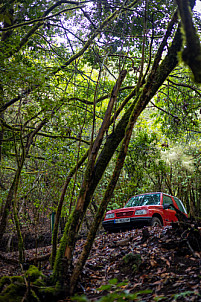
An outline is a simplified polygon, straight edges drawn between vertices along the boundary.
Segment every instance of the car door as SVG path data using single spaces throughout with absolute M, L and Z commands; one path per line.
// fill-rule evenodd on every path
M 175 217 L 176 211 L 172 208 L 170 206 L 170 209 L 164 209 L 163 212 L 164 225 L 171 225 L 171 222 L 173 222 L 177 221 L 176 215 Z M 171 196 L 170 196 L 163 194 L 163 206 L 164 204 L 167 205 L 173 205 L 173 201 Z

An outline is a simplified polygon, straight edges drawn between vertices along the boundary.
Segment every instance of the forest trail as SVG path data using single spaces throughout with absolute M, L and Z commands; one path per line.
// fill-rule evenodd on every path
M 104 233 L 99 235 L 96 239 L 80 279 L 77 292 L 80 297 L 83 294 L 87 296 L 90 301 L 96 301 L 102 296 L 107 294 L 106 288 L 110 288 L 110 291 L 133 293 L 150 289 L 150 293 L 141 294 L 139 301 L 201 301 L 201 257 L 200 242 L 197 242 L 195 238 L 189 243 L 189 234 L 183 232 L 177 227 L 133 229 L 135 230 L 110 234 Z M 48 259 L 51 251 L 51 246 L 48 246 L 35 249 L 26 250 L 27 263 L 31 260 L 32 264 L 37 252 L 37 259 L 44 258 L 40 263 L 43 273 L 47 275 L 51 275 L 51 270 Z M 11 275 L 20 274 L 20 267 L 14 263 L 17 259 L 17 251 L 10 253 L 1 253 L 7 260 L 0 260 L 0 267 L 1 275 Z M 77 241 L 74 257 L 76 261 L 82 249 L 85 239 L 82 238 Z M 114 278 L 114 285 L 107 286 Z M 128 280 L 122 284 L 118 285 L 118 283 Z

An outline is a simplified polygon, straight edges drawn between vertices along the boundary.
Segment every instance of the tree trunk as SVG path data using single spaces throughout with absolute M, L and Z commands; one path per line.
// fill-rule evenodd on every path
M 18 245 L 19 259 L 19 263 L 22 264 L 25 262 L 25 254 L 24 243 L 20 227 L 20 224 L 17 211 L 16 210 L 16 195 L 13 202 L 13 209 L 14 219 L 16 227 L 17 234 L 18 240 Z
M 116 101 L 119 90 L 127 73 L 124 69 L 120 74 L 114 87 L 112 91 L 110 100 L 108 104 L 104 119 L 100 128 L 97 136 L 94 142 L 89 155 L 88 163 L 86 168 L 84 177 L 77 203 L 74 210 L 70 216 L 65 228 L 64 234 L 59 250 L 55 264 L 54 268 L 54 272 L 55 278 L 59 278 L 62 276 L 61 265 L 61 260 L 64 255 L 67 259 L 67 267 L 71 267 L 72 256 L 76 240 L 76 236 L 78 232 L 84 216 L 86 209 L 84 206 L 86 195 L 90 187 L 90 185 L 93 179 L 93 174 L 95 161 L 103 139 L 104 135 L 108 128 L 110 124 L 111 115 L 114 104 Z
M 23 145 L 22 153 L 18 162 L 18 166 L 14 179 L 10 188 L 8 194 L 4 208 L 1 220 L 0 227 L 0 241 L 1 241 L 6 228 L 8 215 L 9 215 L 10 210 L 14 196 L 14 194 L 17 194 L 18 186 L 22 169 L 26 158 L 28 154 L 30 147 L 33 141 L 34 136 L 38 133 L 47 121 L 47 119 L 44 119 L 37 127 L 37 128 L 28 135 L 27 142 L 25 148 Z
M 176 21 L 175 15 L 172 19 L 156 56 L 153 65 L 152 70 L 141 92 L 119 122 L 114 132 L 109 136 L 103 149 L 96 163 L 93 173 L 93 177 L 88 188 L 87 193 L 85 190 L 85 200 L 82 204 L 82 208 L 77 208 L 72 214 L 71 218 L 66 226 L 65 233 L 62 239 L 62 241 L 54 268 L 54 275 L 57 280 L 62 279 L 62 273 L 61 260 L 63 257 L 66 250 L 65 256 L 69 259 L 71 259 L 75 241 L 75 237 L 77 233 L 83 217 L 89 204 L 94 191 L 102 176 L 109 162 L 123 137 L 132 112 L 133 112 L 132 118 L 134 122 L 158 90 L 170 73 L 176 66 L 178 62 L 177 55 L 178 52 L 181 48 L 182 43 L 180 29 L 178 28 L 171 45 L 165 58 L 159 66 L 163 50 L 167 44 L 167 40 L 172 32 L 173 26 Z M 67 249 L 64 248 L 67 243 Z M 68 264 L 70 268 L 70 263 L 68 263 Z
M 91 249 L 98 229 L 100 224 L 103 219 L 104 214 L 108 204 L 110 201 L 112 196 L 124 163 L 127 154 L 129 142 L 131 137 L 134 124 L 136 120 L 135 110 L 133 110 L 129 123 L 126 130 L 125 134 L 116 163 L 114 171 L 110 181 L 108 185 L 102 201 L 100 204 L 92 225 L 89 231 L 86 242 L 83 248 L 82 252 L 74 269 L 70 281 L 70 294 L 73 294 L 80 275 L 88 257 Z
M 4 208 L 1 220 L 0 227 L 0 241 L 1 241 L 6 228 L 8 216 L 10 212 L 11 207 L 14 195 L 14 194 L 17 190 L 17 189 L 19 182 L 21 172 L 22 168 L 22 166 L 19 166 L 17 169 L 14 179 L 10 188 L 8 194 Z
M 51 262 L 52 266 L 54 265 L 54 261 L 55 261 L 57 247 L 58 235 L 59 222 L 61 214 L 63 203 L 66 191 L 70 182 L 70 181 L 75 173 L 85 161 L 88 155 L 88 151 L 87 151 L 80 160 L 74 168 L 72 168 L 68 175 L 63 187 L 59 202 L 57 209 L 54 227 L 53 231 L 52 242 L 52 249 Z
M 201 83 L 201 47 L 199 37 L 197 33 L 196 29 L 193 23 L 190 4 L 192 8 L 195 4 L 195 0 L 176 0 L 176 2 L 178 6 L 179 13 L 182 23 L 182 27 L 185 38 L 186 46 L 183 51 L 182 56 L 183 61 L 189 66 L 192 72 L 194 77 L 194 81 L 197 83 Z

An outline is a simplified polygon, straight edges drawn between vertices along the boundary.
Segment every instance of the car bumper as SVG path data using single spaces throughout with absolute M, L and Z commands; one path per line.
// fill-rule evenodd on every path
M 148 226 L 152 225 L 151 224 L 152 217 L 137 217 L 133 218 L 130 218 L 130 222 L 116 223 L 115 220 L 107 220 L 102 222 L 102 224 L 103 228 L 107 231 L 119 230 L 126 229 L 131 229 L 137 227 Z

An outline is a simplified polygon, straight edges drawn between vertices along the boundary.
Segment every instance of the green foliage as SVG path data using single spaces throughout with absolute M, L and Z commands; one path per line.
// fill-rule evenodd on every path
M 184 298 L 189 297 L 192 295 L 190 294 L 195 294 L 195 292 L 193 291 L 184 291 L 186 292 L 182 292 L 178 294 L 173 295 L 174 299 L 173 301 L 177 301 L 177 299 L 181 299 Z M 201 296 L 198 292 L 197 295 L 199 297 L 201 297 Z
M 107 2 L 95 3 L 94 10 L 87 6 L 83 9 L 90 12 L 91 23 L 80 9 L 67 11 L 51 21 L 47 19 L 34 35 L 30 35 L 25 44 L 23 38 L 30 33 L 30 26 L 19 26 L 8 35 L 4 42 L 5 48 L 1 55 L 2 63 L 0 77 L 0 83 L 3 88 L 5 101 L 10 100 L 28 89 L 32 89 L 30 93 L 25 93 L 18 102 L 9 107 L 5 112 L 5 121 L 12 129 L 4 127 L 4 140 L 2 145 L 3 167 L 16 169 L 17 161 L 29 134 L 31 129 L 35 128 L 43 117 L 48 117 L 48 121 L 35 140 L 26 163 L 26 168 L 22 171 L 22 175 L 18 193 L 19 199 L 27 195 L 27 203 L 33 200 L 35 214 L 48 211 L 56 208 L 64 180 L 71 167 L 76 163 L 78 154 L 78 146 L 77 137 L 81 137 L 86 142 L 90 142 L 93 120 L 93 114 L 92 105 L 94 101 L 110 93 L 121 64 L 130 71 L 125 82 L 125 86 L 130 85 L 134 86 L 137 81 L 137 74 L 133 71 L 140 66 L 141 58 L 142 38 L 145 8 L 143 3 L 136 3 L 135 9 L 122 10 L 117 19 L 106 27 L 94 41 L 75 65 L 71 64 L 57 73 L 51 73 L 64 63 L 80 49 L 97 26 L 115 10 L 115 6 L 121 6 L 121 0 Z M 16 25 L 28 20 L 34 20 L 42 16 L 45 11 L 51 8 L 52 3 L 44 0 L 36 1 L 33 6 L 30 0 L 11 3 L 4 0 L 1 9 L 2 16 L 13 13 Z M 166 8 L 163 1 L 152 1 L 148 7 L 147 31 L 150 38 L 152 27 L 154 21 L 156 37 L 160 36 L 167 24 L 168 18 L 176 6 L 171 0 Z M 120 197 L 119 206 L 122 206 L 129 195 L 142 190 L 139 186 L 143 178 L 143 172 L 140 168 L 137 177 L 132 177 L 132 183 L 129 188 L 124 189 L 127 180 L 122 176 L 117 195 Z M 68 214 L 70 205 L 75 203 L 78 194 L 84 167 L 76 175 L 75 181 L 71 181 L 65 198 L 64 215 Z M 95 135 L 104 116 L 108 98 L 96 103 L 96 112 Z M 122 90 L 117 100 L 116 109 L 120 105 L 131 90 Z M 73 5 L 62 4 L 53 8 L 50 14 L 57 13 L 64 9 L 73 7 Z M 9 185 L 14 175 L 11 171 L 6 169 L 3 177 Z M 189 101 L 186 93 L 185 103 L 190 103 L 187 107 L 189 114 L 193 114 L 193 110 L 188 110 L 193 101 L 193 90 Z M 145 62 L 148 62 L 150 51 L 147 40 L 145 50 Z M 152 56 L 156 51 L 160 38 L 155 38 L 155 42 L 152 48 Z M 180 100 L 182 108 L 183 88 L 177 94 L 175 99 Z M 86 143 L 81 143 L 80 157 L 88 147 Z M 59 20 L 68 22 L 68 29 L 58 25 Z M 192 124 L 197 128 L 199 124 L 198 119 L 193 118 Z M 111 207 L 116 207 L 116 197 L 114 196 Z M 166 101 L 159 94 L 163 107 Z M 108 180 L 106 176 L 103 180 L 105 188 Z M 175 94 L 175 90 L 170 93 L 170 99 Z M 174 104 L 169 110 L 176 110 Z M 149 180 L 144 189 L 150 186 Z M 23 45 L 18 51 L 19 43 Z M 160 122 L 164 123 L 162 115 Z M 183 119 L 189 125 L 189 120 Z M 142 156 L 148 155 L 148 150 Z M 176 129 L 174 126 L 167 129 Z M 129 6 L 133 1 L 128 1 Z M 156 169 L 153 164 L 151 169 Z M 109 178 L 112 173 L 107 173 Z M 98 79 L 100 66 L 100 78 Z M 53 113 L 55 106 L 57 111 Z M 34 21 L 33 26 L 38 23 Z M 113 131 L 111 127 L 109 133 Z
M 114 202 L 112 203 L 110 203 L 107 208 L 109 210 L 117 209 L 121 207 L 120 206 L 118 203 Z
M 120 302 L 127 301 L 142 301 L 146 300 L 146 295 L 150 295 L 152 292 L 152 290 L 145 290 L 139 291 L 135 293 L 132 293 L 125 289 L 128 285 L 128 281 L 122 282 L 118 282 L 117 278 L 116 279 L 109 280 L 109 284 L 103 285 L 96 290 L 99 292 L 97 292 L 101 297 L 93 301 L 100 302 L 111 302 L 116 301 Z M 180 292 L 182 293 L 172 295 L 173 300 L 171 301 L 177 301 L 177 299 L 180 299 L 184 297 L 189 297 L 196 292 L 192 291 L 187 291 L 185 292 Z M 80 295 L 82 296 L 75 296 L 70 299 L 73 301 L 82 302 L 86 302 L 91 301 L 84 295 Z M 166 297 L 162 295 L 158 296 L 154 296 L 152 301 L 161 301 L 166 300 Z M 198 294 L 196 295 L 200 297 L 200 293 L 196 293 Z M 101 296 L 102 292 L 104 296 Z M 143 295 L 143 297 L 140 296 Z
M 133 195 L 144 192 L 147 190 L 152 191 L 160 191 L 160 188 L 151 188 L 151 179 L 146 176 L 150 175 L 158 180 L 160 178 L 160 174 L 165 173 L 167 168 L 165 164 L 161 158 L 160 160 L 160 152 L 157 146 L 158 140 L 156 133 L 149 131 L 145 127 L 142 131 L 136 132 L 134 139 L 130 142 L 128 154 L 125 164 L 125 169 L 127 173 L 130 180 L 127 189 L 129 198 Z M 160 184 L 160 182 L 156 180 L 157 183 Z
M 189 131 L 188 135 L 192 138 L 196 136 L 196 132 L 200 127 L 200 121 L 198 112 L 200 96 L 199 95 L 199 90 L 197 90 L 197 86 L 190 81 L 189 77 L 189 73 L 186 69 L 181 67 L 176 68 L 170 76 L 167 83 L 161 89 L 157 97 L 154 101 L 157 107 L 164 109 L 157 112 L 156 111 L 150 116 L 155 118 L 155 125 L 160 124 L 162 130 L 165 135 L 173 140 L 180 138 L 185 134 L 187 129 Z
M 139 296 L 149 294 L 153 291 L 149 290 L 140 291 L 136 293 L 131 293 L 128 291 L 124 289 L 128 284 L 128 281 L 122 282 L 118 282 L 118 279 L 111 279 L 113 280 L 109 280 L 109 284 L 105 285 L 103 285 L 99 288 L 97 290 L 99 294 L 100 294 L 101 298 L 97 299 L 96 302 L 111 302 L 116 301 L 120 302 L 127 301 L 141 301 L 141 297 Z M 71 298 L 73 302 L 74 301 L 85 302 L 90 301 L 86 296 L 82 295 L 83 296 L 75 296 Z M 101 295 L 102 292 L 104 296 L 102 296 Z

